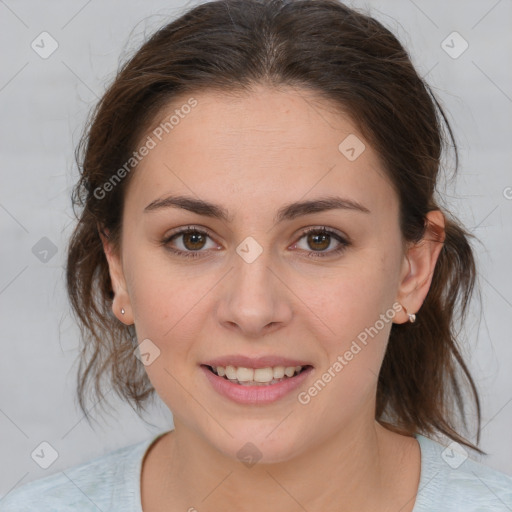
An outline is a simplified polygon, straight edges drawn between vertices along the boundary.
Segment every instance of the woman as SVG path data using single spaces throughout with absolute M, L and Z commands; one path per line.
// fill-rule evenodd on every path
M 89 384 L 102 399 L 101 376 L 110 375 L 112 388 L 139 411 L 155 391 L 173 413 L 175 429 L 13 491 L 0 504 L 0 510 L 113 510 L 154 512 L 164 510 L 374 511 L 511 510 L 512 478 L 471 460 L 469 449 L 484 453 L 458 432 L 456 412 L 463 414 L 461 372 L 474 398 L 480 433 L 480 406 L 476 387 L 458 349 L 454 321 L 458 308 L 463 319 L 474 287 L 475 265 L 468 234 L 455 218 L 437 205 L 434 194 L 443 146 L 454 139 L 441 108 L 396 38 L 380 23 L 333 0 L 227 0 L 201 4 L 154 34 L 122 69 L 99 104 L 81 147 L 82 174 L 73 198 L 81 210 L 68 252 L 67 282 L 70 298 L 84 335 L 78 392 L 83 413 Z M 438 433 L 449 439 L 444 445 L 432 438 Z

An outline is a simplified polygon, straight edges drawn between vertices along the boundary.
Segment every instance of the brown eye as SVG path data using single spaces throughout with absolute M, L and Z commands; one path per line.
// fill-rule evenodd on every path
M 307 235 L 307 242 L 309 246 L 314 250 L 318 250 L 322 251 L 328 248 L 330 244 L 331 239 L 330 235 L 324 232 L 312 232 Z
M 192 231 L 190 232 L 186 232 L 181 234 L 183 237 L 183 244 L 187 250 L 198 250 L 203 248 L 206 242 L 206 237 L 201 233 L 197 231 Z
M 168 236 L 162 240 L 162 245 L 171 252 L 180 256 L 194 258 L 207 256 L 207 249 L 211 248 L 218 249 L 212 241 L 213 247 L 207 247 L 208 239 L 212 240 L 208 232 L 196 228 L 188 227 Z
M 300 240 L 305 239 L 307 247 L 298 247 L 302 250 L 304 250 L 308 253 L 307 256 L 311 258 L 321 258 L 339 254 L 343 252 L 351 243 L 333 230 L 324 227 L 320 228 L 312 228 L 304 231 L 300 239 L 295 245 L 300 246 Z M 338 246 L 331 250 L 326 250 L 331 246 L 334 241 Z

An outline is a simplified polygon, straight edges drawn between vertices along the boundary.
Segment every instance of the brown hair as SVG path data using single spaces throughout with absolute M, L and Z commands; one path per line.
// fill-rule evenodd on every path
M 81 209 L 68 251 L 67 289 L 84 341 L 81 352 L 77 392 L 81 409 L 89 419 L 85 405 L 86 391 L 92 381 L 97 398 L 104 398 L 101 379 L 107 375 L 109 387 L 139 411 L 155 392 L 141 363 L 134 356 L 135 330 L 119 322 L 111 310 L 113 294 L 106 260 L 98 230 L 105 228 L 118 251 L 124 192 L 134 170 L 104 195 L 97 192 L 132 155 L 137 143 L 164 106 L 184 94 L 196 94 L 199 90 L 250 91 L 254 84 L 297 86 L 314 91 L 348 114 L 380 156 L 388 176 L 398 194 L 400 205 L 400 223 L 404 241 L 419 242 L 425 234 L 427 212 L 440 209 L 446 217 L 446 235 L 429 290 L 416 323 L 393 324 L 378 382 L 375 418 L 388 428 L 406 435 L 441 433 L 481 453 L 485 453 L 456 432 L 456 410 L 467 429 L 460 377 L 467 379 L 477 411 L 477 444 L 480 437 L 480 404 L 477 390 L 458 348 L 455 321 L 464 321 L 475 282 L 475 262 L 467 230 L 435 202 L 434 195 L 443 149 L 452 146 L 455 156 L 455 170 L 458 164 L 457 147 L 447 118 L 427 83 L 417 73 L 407 53 L 395 36 L 375 19 L 347 7 L 335 0 L 219 0 L 200 4 L 153 34 L 129 61 L 124 64 L 92 114 L 76 154 L 82 176 L 73 191 L 73 205 Z

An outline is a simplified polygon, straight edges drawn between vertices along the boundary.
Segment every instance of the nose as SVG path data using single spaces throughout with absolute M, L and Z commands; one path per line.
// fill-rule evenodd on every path
M 290 302 L 290 293 L 278 271 L 272 267 L 265 250 L 257 259 L 248 264 L 243 258 L 236 256 L 234 264 L 235 268 L 229 273 L 222 288 L 221 298 L 217 308 L 218 321 L 226 328 L 237 331 L 239 335 L 249 338 L 260 338 L 277 330 L 288 324 L 292 317 L 292 308 Z

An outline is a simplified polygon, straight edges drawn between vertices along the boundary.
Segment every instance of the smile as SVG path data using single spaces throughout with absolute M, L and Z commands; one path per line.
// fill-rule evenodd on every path
M 201 365 L 200 369 L 213 389 L 218 394 L 240 404 L 255 405 L 263 405 L 272 403 L 289 394 L 304 382 L 312 373 L 314 369 L 311 365 L 288 367 L 277 366 L 275 367 L 253 368 L 228 366 L 224 367 L 220 366 Z
M 234 383 L 242 385 L 271 385 L 284 380 L 284 379 L 291 378 L 301 373 L 305 367 L 299 366 L 288 367 L 280 366 L 260 368 L 255 368 L 237 367 L 229 365 L 230 366 L 215 366 L 217 367 L 208 366 L 213 373 Z

